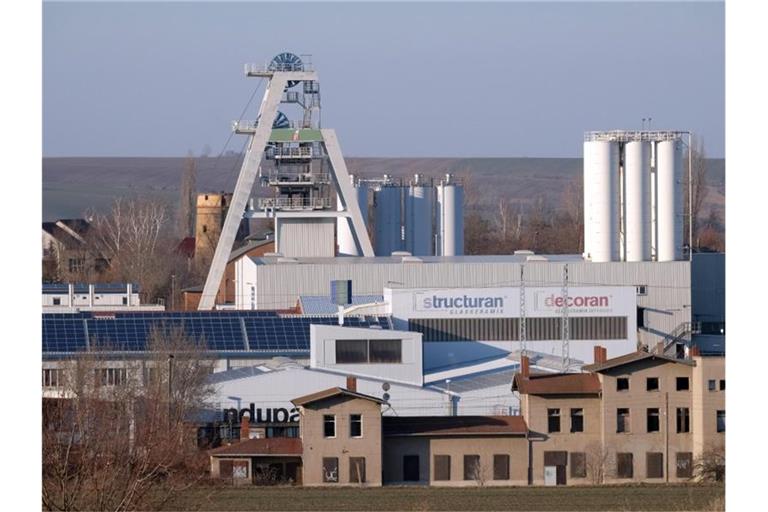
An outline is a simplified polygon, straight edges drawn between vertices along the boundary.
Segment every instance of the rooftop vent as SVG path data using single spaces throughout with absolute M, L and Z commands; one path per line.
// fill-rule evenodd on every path
M 514 253 L 514 255 L 534 255 L 534 252 L 530 250 L 515 250 Z
M 545 262 L 549 260 L 546 257 L 538 255 L 529 255 L 525 258 L 527 262 Z
M 278 263 L 283 264 L 294 263 L 298 263 L 298 261 L 296 258 L 284 257 L 279 257 L 277 261 Z

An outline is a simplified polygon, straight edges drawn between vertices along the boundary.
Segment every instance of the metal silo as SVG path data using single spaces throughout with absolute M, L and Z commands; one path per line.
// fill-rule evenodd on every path
M 446 174 L 445 180 L 441 182 L 437 189 L 437 232 L 438 236 L 437 245 L 437 254 L 442 256 L 464 255 L 463 197 L 463 188 L 461 184 L 456 183 L 451 174 Z
M 408 189 L 405 204 L 405 250 L 416 256 L 428 256 L 433 254 L 433 222 L 434 200 L 434 189 L 431 185 L 423 182 L 420 175 L 416 174 L 413 181 Z
M 650 165 L 651 143 L 644 141 L 631 141 L 626 143 L 624 148 L 625 224 L 625 247 L 626 261 L 634 262 L 641 261 L 651 261 L 651 196 L 650 192 L 651 182 Z
M 656 171 L 657 189 L 656 198 L 657 240 L 657 261 L 672 261 L 682 259 L 683 227 L 683 205 L 682 182 L 683 173 L 682 166 L 682 143 L 680 139 L 658 141 L 656 149 Z
M 374 192 L 374 251 L 377 256 L 390 256 L 392 252 L 402 250 L 402 230 L 401 197 L 402 187 L 389 183 L 383 183 Z
M 598 262 L 617 261 L 619 257 L 619 199 L 618 186 L 619 146 L 617 142 L 591 140 L 584 143 L 584 205 L 585 255 L 593 261 Z

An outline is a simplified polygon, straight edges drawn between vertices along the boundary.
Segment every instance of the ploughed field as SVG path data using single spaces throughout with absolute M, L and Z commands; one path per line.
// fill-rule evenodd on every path
M 491 487 L 440 488 L 414 487 L 354 488 L 311 488 L 232 486 L 212 485 L 194 488 L 163 508 L 170 510 L 250 511 L 272 510 L 279 511 L 302 511 L 306 510 L 333 511 L 369 510 L 440 511 L 458 510 L 553 511 L 713 511 L 724 509 L 724 485 L 643 485 L 587 487 Z

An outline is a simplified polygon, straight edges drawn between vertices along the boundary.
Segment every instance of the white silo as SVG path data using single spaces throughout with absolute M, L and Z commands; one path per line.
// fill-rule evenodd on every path
M 416 256 L 429 256 L 433 254 L 433 222 L 434 200 L 434 189 L 431 185 L 423 182 L 420 175 L 416 174 L 413 181 L 408 189 L 405 204 L 405 250 Z
M 384 183 L 374 191 L 374 251 L 376 256 L 390 256 L 393 251 L 402 251 L 402 230 L 401 197 L 402 187 L 389 183 Z
M 618 261 L 619 257 L 619 193 L 618 188 L 619 146 L 617 142 L 605 141 L 584 141 L 584 214 L 585 256 L 596 262 Z
M 651 143 L 644 141 L 630 141 L 624 145 L 624 178 L 625 198 L 624 202 L 625 214 L 625 259 L 630 262 L 645 261 L 651 261 L 651 180 L 650 167 Z
M 352 228 L 351 219 L 347 217 L 339 217 L 337 220 L 337 234 L 338 252 L 339 256 L 360 256 L 361 253 L 355 241 Z M 368 188 L 365 183 L 359 182 L 356 187 L 354 181 L 354 176 L 350 176 L 350 180 L 354 188 L 355 195 L 354 196 L 360 207 L 364 223 L 367 225 L 368 219 L 368 207 L 367 194 Z M 342 211 L 345 209 L 339 197 L 337 195 L 337 210 Z
M 464 254 L 463 196 L 463 187 L 454 181 L 452 175 L 446 173 L 445 180 L 440 183 L 437 189 L 437 200 L 438 204 L 437 213 L 437 255 L 444 256 L 455 256 Z
M 672 261 L 682 259 L 683 229 L 684 214 L 683 207 L 682 181 L 683 176 L 682 163 L 682 143 L 680 139 L 658 141 L 656 149 L 656 173 L 657 187 L 656 198 L 657 240 L 657 261 Z

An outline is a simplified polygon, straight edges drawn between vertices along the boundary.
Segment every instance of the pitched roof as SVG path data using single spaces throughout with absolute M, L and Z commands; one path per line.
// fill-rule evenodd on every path
M 600 372 L 606 370 L 649 359 L 655 359 L 668 362 L 690 365 L 691 366 L 696 364 L 690 360 L 679 359 L 661 354 L 638 351 L 632 353 L 610 359 L 602 363 L 595 363 L 583 366 L 582 369 L 589 372 Z
M 232 250 L 228 259 L 228 262 L 231 262 L 237 259 L 246 254 L 252 250 L 266 245 L 273 244 L 274 246 L 274 240 L 268 239 L 263 239 L 259 240 L 248 240 L 246 244 L 234 250 Z
M 351 391 L 350 390 L 338 387 L 334 387 L 328 389 L 296 398 L 291 401 L 293 404 L 299 406 L 337 396 L 342 395 L 369 400 L 375 402 L 382 404 L 385 403 L 383 399 Z
M 382 420 L 383 436 L 415 436 L 470 435 L 524 435 L 527 431 L 527 426 L 522 416 L 414 416 L 402 417 L 384 416 Z
M 591 373 L 547 374 L 536 374 L 525 377 L 518 373 L 514 376 L 512 384 L 512 391 L 518 391 L 522 394 L 541 395 L 566 395 L 570 394 L 587 395 L 599 395 L 601 391 L 601 387 L 599 379 L 596 375 Z
M 301 455 L 303 451 L 302 442 L 300 438 L 286 438 L 278 437 L 276 438 L 255 438 L 242 441 L 229 445 L 219 447 L 208 452 L 212 456 L 289 456 Z

